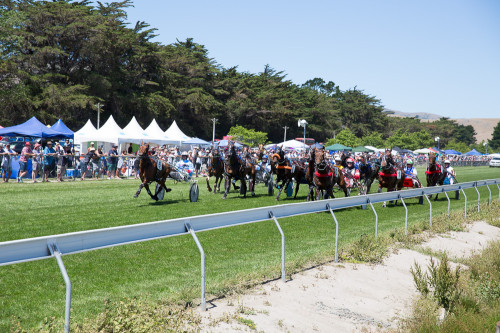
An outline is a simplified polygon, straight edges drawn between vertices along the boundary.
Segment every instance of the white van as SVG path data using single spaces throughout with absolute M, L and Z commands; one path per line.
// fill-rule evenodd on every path
M 492 167 L 500 167 L 500 154 L 491 154 L 492 158 L 489 163 L 489 166 Z

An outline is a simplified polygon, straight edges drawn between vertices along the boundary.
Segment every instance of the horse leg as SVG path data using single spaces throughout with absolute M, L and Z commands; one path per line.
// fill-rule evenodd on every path
M 236 179 L 234 179 L 233 181 L 232 179 L 232 184 L 234 188 L 235 191 L 240 189 L 240 187 L 238 186 L 236 186 Z
M 251 193 L 251 196 L 255 196 L 254 188 L 255 186 L 255 174 L 253 174 L 249 181 L 249 189 Z
M 215 181 L 214 188 L 214 195 L 216 191 L 220 192 L 220 185 L 222 181 L 223 177 L 224 176 L 218 176 Z M 217 191 L 216 189 L 217 186 Z
M 142 188 L 144 187 L 144 183 L 141 183 L 139 186 L 139 188 L 137 192 L 135 193 L 134 198 L 137 198 L 141 192 Z
M 207 176 L 206 178 L 207 188 L 209 192 L 212 192 L 212 188 L 211 188 L 209 183 L 210 177 L 211 176 Z M 215 184 L 214 186 L 214 194 L 215 192 Z M 216 180 L 217 182 L 217 177 Z
M 222 198 L 222 199 L 226 199 L 227 195 L 229 191 L 229 189 L 231 185 L 231 180 L 227 175 L 225 178 L 225 192 Z
M 240 181 L 241 188 L 240 190 L 240 194 L 243 194 L 243 197 L 246 198 L 247 186 L 247 185 L 245 177 L 241 177 L 243 178 Z
M 279 189 L 278 194 L 275 200 L 278 201 L 280 197 L 281 193 L 283 189 L 284 187 L 285 189 L 285 184 L 284 184 L 285 182 L 283 181 L 281 186 L 277 186 L 278 189 Z M 277 185 L 277 183 L 275 184 Z
M 146 187 L 147 192 L 153 200 L 158 201 L 158 198 L 156 196 L 156 192 L 154 196 L 152 194 L 149 188 L 149 186 L 146 182 L 144 185 L 145 189 Z

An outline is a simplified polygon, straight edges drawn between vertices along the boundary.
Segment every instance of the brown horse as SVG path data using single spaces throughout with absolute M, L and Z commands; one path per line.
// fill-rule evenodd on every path
M 208 160 L 208 174 L 206 179 L 208 191 L 212 193 L 212 189 L 209 182 L 211 176 L 215 176 L 214 188 L 213 193 L 220 191 L 220 184 L 224 176 L 224 162 L 222 157 L 220 154 L 218 149 L 212 149 L 210 156 Z
M 247 186 L 246 181 L 246 177 L 249 176 L 249 189 L 252 196 L 255 196 L 254 188 L 255 182 L 255 162 L 250 157 L 246 158 L 239 157 L 236 151 L 233 140 L 229 144 L 228 151 L 224 162 L 225 182 L 225 191 L 223 199 L 226 199 L 230 186 L 232 179 L 239 180 L 241 185 L 240 192 L 246 199 Z
M 429 156 L 428 166 L 426 172 L 427 187 L 439 185 L 443 185 L 444 180 L 447 174 L 447 171 L 439 165 L 436 161 L 436 153 L 430 153 Z M 437 193 L 434 200 L 438 200 L 438 195 Z
M 313 183 L 312 185 L 315 190 L 315 196 L 316 200 L 320 200 L 320 191 L 324 192 L 323 199 L 327 199 L 331 196 L 334 199 L 333 190 L 334 183 L 333 181 L 334 171 L 331 166 L 327 161 L 324 149 L 315 149 L 314 154 L 314 164 Z M 309 199 L 310 192 L 307 198 Z
M 158 201 L 158 194 L 162 188 L 167 192 L 172 191 L 166 187 L 165 182 L 171 171 L 172 170 L 170 165 L 160 160 L 156 161 L 148 156 L 149 148 L 149 144 L 146 145 L 141 145 L 139 149 L 138 156 L 140 161 L 139 166 L 139 174 L 141 181 L 138 191 L 135 193 L 134 198 L 138 197 L 143 187 L 145 187 L 148 193 L 152 199 Z M 149 188 L 149 184 L 154 181 L 155 181 L 160 185 L 157 189 L 153 196 Z M 158 163 L 161 163 L 161 169 L 158 168 Z
M 305 165 L 303 163 L 296 161 L 292 161 L 285 157 L 284 151 L 280 148 L 278 148 L 275 154 L 272 155 L 271 160 L 271 172 L 275 174 L 276 178 L 275 187 L 279 190 L 276 199 L 277 202 L 280 197 L 282 190 L 287 188 L 294 178 L 296 181 L 296 185 L 294 199 L 296 198 L 300 186 L 300 182 L 304 180 L 306 175 Z M 281 182 L 281 185 L 278 183 Z
M 402 189 L 405 177 L 404 170 L 401 166 L 396 164 L 392 165 L 392 163 L 388 162 L 388 159 L 393 159 L 385 155 L 382 159 L 380 169 L 378 176 L 379 186 L 378 193 L 382 193 L 382 188 L 386 187 L 388 192 Z

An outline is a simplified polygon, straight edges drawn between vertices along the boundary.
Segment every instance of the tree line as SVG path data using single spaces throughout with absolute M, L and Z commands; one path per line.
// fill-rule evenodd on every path
M 127 23 L 127 8 L 133 4 L 130 0 L 94 4 L 87 0 L 75 1 L 70 0 L 46 1 L 24 0 L 3 0 L 0 6 L 0 126 L 9 126 L 21 123 L 34 116 L 49 125 L 60 118 L 72 129 L 80 129 L 87 120 L 97 118 L 97 103 L 101 104 L 101 120 L 112 115 L 121 127 L 125 126 L 133 115 L 144 128 L 154 117 L 165 130 L 175 119 L 186 135 L 212 139 L 212 118 L 218 119 L 216 130 L 217 137 L 227 134 L 234 126 L 242 126 L 246 129 L 265 133 L 270 142 L 282 141 L 286 125 L 288 138 L 302 137 L 303 129 L 296 126 L 299 119 L 307 120 L 307 135 L 323 143 L 348 131 L 362 143 L 389 144 L 411 141 L 414 136 L 427 146 L 432 145 L 434 136 L 441 136 L 441 147 L 456 144 L 473 145 L 475 141 L 473 127 L 460 125 L 446 118 L 428 124 L 416 119 L 388 117 L 380 100 L 356 87 L 344 90 L 333 82 L 318 77 L 297 85 L 286 78 L 286 74 L 266 64 L 260 73 L 241 72 L 237 67 L 225 68 L 209 57 L 209 51 L 191 38 L 166 45 L 153 41 L 156 30 L 141 20 L 131 27 Z M 393 141 L 398 136 L 404 141 Z

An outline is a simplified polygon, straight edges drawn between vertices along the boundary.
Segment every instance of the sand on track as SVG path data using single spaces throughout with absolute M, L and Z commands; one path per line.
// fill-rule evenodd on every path
M 409 313 L 411 302 L 417 294 L 409 268 L 416 262 L 425 268 L 431 257 L 413 250 L 400 249 L 394 251 L 379 265 L 342 263 L 338 264 L 332 263 L 309 269 L 293 275 L 292 279 L 284 283 L 280 279 L 260 285 L 243 295 L 219 299 L 207 303 L 207 311 L 202 314 L 202 332 L 233 332 L 238 331 L 279 332 L 373 332 L 381 329 L 397 327 L 398 319 Z M 432 237 L 420 246 L 435 251 L 446 251 L 450 259 L 469 256 L 482 249 L 492 240 L 500 240 L 500 229 L 483 222 L 476 222 L 468 225 L 465 232 L 452 232 Z M 255 329 L 250 328 L 251 324 L 255 324 Z

